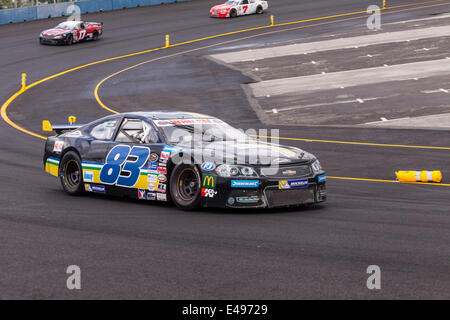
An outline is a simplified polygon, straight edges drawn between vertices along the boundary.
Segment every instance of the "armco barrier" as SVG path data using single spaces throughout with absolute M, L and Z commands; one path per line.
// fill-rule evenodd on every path
M 5 24 L 13 22 L 22 22 L 26 21 L 35 20 L 37 19 L 37 13 L 35 7 L 22 7 L 24 8 L 10 9 L 4 9 L 0 10 L 0 24 Z
M 191 1 L 189 0 L 84 0 L 86 1 L 81 1 L 60 3 L 36 6 L 25 7 L 12 9 L 0 9 L 0 24 L 15 23 L 40 19 L 44 19 L 63 16 L 67 16 L 67 9 L 70 5 L 75 4 L 79 6 L 81 14 L 100 12 L 102 11 L 117 10 L 125 8 L 131 8 L 141 6 L 146 6 L 178 2 Z
M 74 3 L 80 7 L 81 14 L 91 13 L 105 11 L 113 10 L 113 1 L 111 0 L 95 0 L 91 1 L 81 1 Z
M 69 6 L 73 4 L 74 3 L 67 2 L 63 2 L 65 3 L 58 3 L 51 5 L 44 5 L 36 6 L 37 15 L 37 19 L 43 19 L 55 17 L 58 17 L 66 15 L 67 9 Z

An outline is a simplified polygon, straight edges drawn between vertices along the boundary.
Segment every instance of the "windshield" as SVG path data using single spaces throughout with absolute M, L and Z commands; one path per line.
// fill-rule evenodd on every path
M 56 27 L 55 28 L 55 29 L 59 29 L 74 30 L 75 29 L 75 25 L 74 24 L 70 24 L 66 22 L 60 24 Z
M 205 141 L 209 142 L 220 141 L 242 141 L 255 140 L 242 132 L 242 131 L 237 129 L 218 119 L 181 119 L 179 120 L 154 120 L 155 124 L 162 130 L 167 138 L 169 143 L 179 143 L 195 141 Z
M 228 5 L 232 5 L 237 4 L 240 2 L 238 1 L 228 1 L 224 4 Z

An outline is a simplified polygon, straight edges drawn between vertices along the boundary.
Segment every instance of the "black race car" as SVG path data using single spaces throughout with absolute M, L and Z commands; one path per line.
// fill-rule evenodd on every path
M 171 200 L 181 209 L 189 210 L 201 206 L 209 207 L 250 208 L 279 207 L 318 203 L 326 200 L 326 176 L 318 160 L 312 155 L 300 149 L 262 142 L 249 136 L 214 117 L 186 112 L 162 112 L 139 112 L 111 115 L 86 125 L 68 125 L 51 127 L 58 135 L 49 137 L 45 145 L 44 163 L 46 171 L 60 179 L 63 189 L 71 195 L 80 195 L 86 192 L 125 196 L 146 200 L 167 201 Z

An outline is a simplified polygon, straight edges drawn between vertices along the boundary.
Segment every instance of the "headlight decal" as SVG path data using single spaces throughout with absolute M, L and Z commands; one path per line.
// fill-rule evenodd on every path
M 225 164 L 218 166 L 216 169 L 217 174 L 222 177 L 258 177 L 258 175 L 253 168 L 245 166 L 237 165 L 230 165 Z

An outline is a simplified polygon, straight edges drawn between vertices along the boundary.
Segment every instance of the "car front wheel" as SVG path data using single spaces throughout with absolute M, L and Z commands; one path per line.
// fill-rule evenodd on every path
M 179 164 L 173 170 L 170 180 L 170 191 L 171 197 L 176 206 L 184 210 L 192 210 L 199 207 L 201 199 L 201 176 L 199 170 L 195 165 Z

